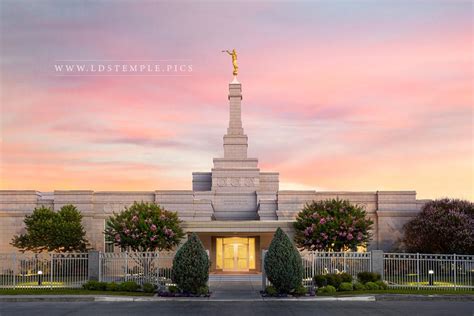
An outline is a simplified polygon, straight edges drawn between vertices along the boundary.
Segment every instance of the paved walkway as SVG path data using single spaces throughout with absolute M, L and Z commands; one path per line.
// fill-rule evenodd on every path
M 210 289 L 212 292 L 212 298 L 215 299 L 226 300 L 224 299 L 235 300 L 249 300 L 262 299 L 260 294 L 261 286 L 261 275 L 260 279 L 254 275 L 240 275 L 239 277 L 222 275 L 222 276 L 211 278 L 209 284 Z

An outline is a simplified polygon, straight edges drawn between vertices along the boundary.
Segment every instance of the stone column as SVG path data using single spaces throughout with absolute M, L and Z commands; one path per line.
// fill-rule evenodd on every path
M 98 281 L 100 278 L 100 264 L 99 251 L 93 250 L 92 250 L 88 252 L 88 279 L 90 280 L 94 280 Z
M 372 250 L 371 253 L 371 266 L 372 272 L 379 273 L 381 276 L 383 281 L 384 277 L 384 252 L 381 250 Z

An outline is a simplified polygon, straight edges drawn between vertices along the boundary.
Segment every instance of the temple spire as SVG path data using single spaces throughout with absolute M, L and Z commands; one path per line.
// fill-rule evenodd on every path
M 248 140 L 245 134 L 242 126 L 241 111 L 242 89 L 242 84 L 233 82 L 229 84 L 229 94 L 228 98 L 229 102 L 229 124 L 226 135 L 224 137 L 224 158 L 243 159 L 247 158 L 247 154 Z M 236 81 L 235 77 L 234 81 Z

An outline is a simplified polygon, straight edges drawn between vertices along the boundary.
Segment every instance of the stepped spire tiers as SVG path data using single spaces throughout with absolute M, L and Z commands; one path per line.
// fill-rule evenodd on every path
M 229 123 L 226 135 L 224 135 L 224 158 L 241 159 L 246 159 L 247 155 L 248 139 L 244 132 L 242 125 L 241 112 L 242 90 L 242 85 L 239 83 L 229 83 L 229 93 L 228 97 L 229 103 Z

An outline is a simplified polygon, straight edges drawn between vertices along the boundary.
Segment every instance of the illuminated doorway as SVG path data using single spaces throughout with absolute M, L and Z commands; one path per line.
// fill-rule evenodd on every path
M 255 238 L 237 237 L 225 237 L 221 238 L 216 238 L 216 268 L 224 271 L 243 272 L 255 269 Z

